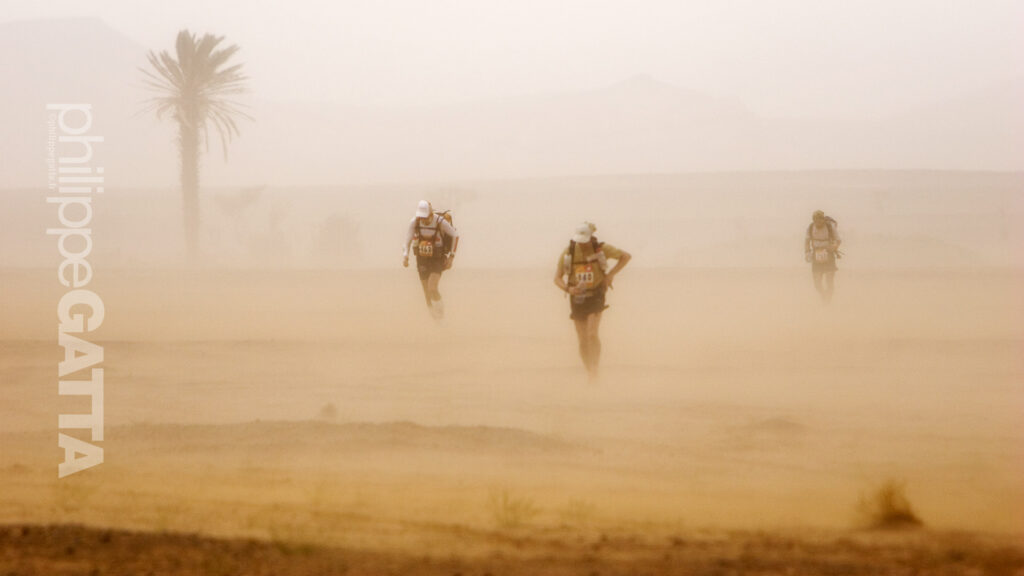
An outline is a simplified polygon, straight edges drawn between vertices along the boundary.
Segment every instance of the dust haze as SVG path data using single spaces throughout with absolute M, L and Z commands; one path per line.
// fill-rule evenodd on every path
M 1024 164 L 1024 59 L 1014 45 L 1022 14 L 1016 3 L 944 6 L 782 2 L 714 8 L 657 3 L 625 12 L 609 3 L 425 8 L 397 0 L 372 7 L 296 8 L 286 23 L 279 8 L 153 4 L 154 18 L 134 17 L 128 4 L 14 3 L 0 21 L 0 76 L 8 87 L 0 96 L 0 545 L 0 573 L 299 574 L 671 574 L 1019 574 L 1024 568 L 1024 430 Z M 90 101 L 106 190 L 92 195 L 92 289 L 103 298 L 107 317 L 89 340 L 103 346 L 105 461 L 98 466 L 58 480 L 57 415 L 90 410 L 88 400 L 58 395 L 58 303 L 68 290 L 59 283 L 55 207 L 46 201 L 47 103 Z M 250 79 L 238 102 L 247 115 L 224 155 L 214 130 L 200 148 L 198 258 L 190 258 L 178 126 L 145 110 L 147 51 L 174 51 L 175 33 L 222 33 Z M 596 223 L 596 237 L 633 255 L 607 296 L 599 377 L 589 379 L 581 363 L 568 298 L 550 280 L 560 253 L 581 221 Z M 415 267 L 402 268 L 402 240 L 420 199 L 452 213 L 461 239 L 452 269 L 441 275 L 444 320 L 430 317 Z M 834 297 L 825 305 L 815 291 L 802 242 L 815 209 L 836 218 L 842 242 Z

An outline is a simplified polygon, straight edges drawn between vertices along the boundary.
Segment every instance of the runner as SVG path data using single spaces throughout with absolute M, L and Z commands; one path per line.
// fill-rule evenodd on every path
M 440 320 L 444 315 L 444 304 L 438 289 L 438 285 L 442 272 L 451 268 L 458 244 L 458 232 L 451 223 L 450 215 L 446 213 L 435 213 L 430 203 L 424 200 L 419 202 L 415 216 L 410 222 L 403 248 L 403 266 L 408 268 L 410 244 L 415 243 L 416 263 L 428 308 L 435 319 Z
M 811 262 L 814 283 L 823 303 L 830 303 L 834 290 L 834 276 L 837 269 L 836 261 L 841 255 L 839 248 L 841 241 L 837 231 L 838 224 L 834 219 L 825 215 L 823 211 L 819 210 L 813 213 L 812 222 L 807 229 L 804 246 L 805 250 L 805 261 Z
M 585 221 L 576 230 L 572 237 L 568 248 L 563 251 L 558 261 L 554 283 L 571 297 L 571 318 L 574 322 L 579 342 L 579 352 L 588 373 L 594 379 L 597 375 L 601 349 L 599 327 L 603 311 L 608 307 L 605 303 L 605 296 L 615 277 L 630 260 L 632 255 L 609 244 L 599 242 L 593 235 L 597 226 Z M 608 260 L 616 260 L 615 266 L 608 270 Z

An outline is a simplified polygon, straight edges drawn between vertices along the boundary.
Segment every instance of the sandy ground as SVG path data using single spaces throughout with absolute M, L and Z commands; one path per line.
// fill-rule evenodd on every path
M 486 556 L 407 554 L 246 539 L 214 539 L 193 535 L 130 532 L 69 526 L 0 526 L 0 568 L 8 574 L 146 574 L 263 575 L 286 574 L 316 576 L 339 575 L 450 575 L 475 574 L 587 575 L 666 574 L 695 575 L 755 574 L 762 575 L 803 574 L 884 576 L 910 574 L 946 575 L 963 574 L 1010 575 L 1021 573 L 1024 555 L 1012 545 L 965 534 L 867 535 L 838 535 L 728 532 L 696 533 L 659 539 L 640 536 L 616 537 L 603 534 L 592 537 L 566 532 L 533 536 L 487 535 L 490 547 L 500 549 Z M 482 535 L 461 532 L 459 538 L 469 540 Z
M 840 271 L 833 305 L 817 303 L 806 270 L 668 270 L 635 268 L 620 276 L 603 323 L 604 362 L 601 380 L 589 383 L 579 365 L 567 303 L 550 283 L 550 270 L 454 270 L 442 282 L 449 315 L 439 327 L 428 318 L 414 271 L 102 271 L 94 284 L 109 309 L 97 338 L 105 347 L 107 441 L 103 466 L 57 482 L 56 415 L 81 407 L 56 395 L 56 303 L 61 294 L 52 270 L 0 270 L 0 481 L 1 567 L 12 573 L 127 573 L 93 538 L 144 551 L 156 573 L 344 573 L 416 573 L 501 573 L 1016 574 L 1024 563 L 1017 543 L 1024 532 L 1024 431 L 1018 422 L 1024 402 L 1024 274 L 994 271 Z M 926 530 L 882 535 L 858 530 L 858 500 L 889 480 L 901 481 Z M 144 532 L 79 531 L 70 524 Z M 195 570 L 208 556 L 230 563 Z

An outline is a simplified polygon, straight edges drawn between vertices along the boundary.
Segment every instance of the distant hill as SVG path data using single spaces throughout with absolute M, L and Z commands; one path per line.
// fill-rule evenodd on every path
M 249 103 L 256 122 L 245 124 L 226 165 L 215 143 L 205 160 L 204 183 L 216 185 L 315 185 L 384 182 L 422 182 L 596 174 L 642 174 L 699 171 L 853 169 L 917 169 L 1024 170 L 1024 79 L 998 86 L 986 86 L 953 100 L 931 103 L 895 116 L 869 121 L 849 121 L 837 109 L 835 118 L 804 120 L 758 117 L 741 104 L 639 75 L 600 89 L 431 107 L 387 108 L 260 100 L 256 93 Z M 45 103 L 80 99 L 95 105 L 97 132 L 107 139 L 100 155 L 111 186 L 176 186 L 176 168 L 173 128 L 139 112 L 147 95 L 138 72 L 148 49 L 170 49 L 173 39 L 160 46 L 143 47 L 98 20 L 72 19 L 0 23 L 0 74 L 5 88 L 0 94 L 0 159 L 1 187 L 41 186 L 44 177 Z
M 147 182 L 154 185 L 173 184 L 175 154 L 170 127 L 159 127 L 147 117 L 138 116 L 146 96 L 137 68 L 144 63 L 145 48 L 96 19 L 66 19 L 0 23 L 0 76 L 3 88 L 0 93 L 0 170 L 3 186 L 45 185 L 46 104 L 50 103 L 82 102 L 94 105 L 95 134 L 105 137 L 106 143 L 96 149 L 97 161 L 104 163 L 113 182 Z

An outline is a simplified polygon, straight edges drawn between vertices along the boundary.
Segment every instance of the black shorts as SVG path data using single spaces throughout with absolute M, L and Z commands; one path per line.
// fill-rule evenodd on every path
M 582 320 L 595 313 L 599 313 L 609 307 L 605 303 L 605 289 L 598 289 L 589 292 L 584 296 L 576 296 L 570 295 L 571 311 L 570 318 L 574 320 Z
M 445 267 L 445 259 L 440 257 L 421 257 L 417 256 L 416 265 L 421 280 L 426 280 L 430 275 L 435 273 L 439 274 L 443 272 Z

